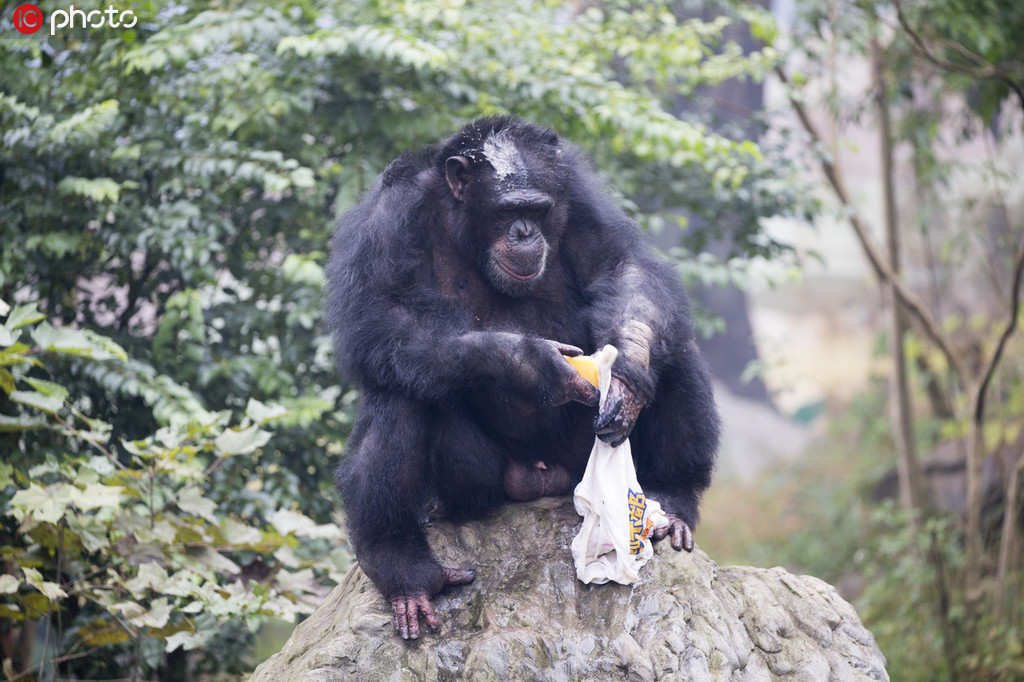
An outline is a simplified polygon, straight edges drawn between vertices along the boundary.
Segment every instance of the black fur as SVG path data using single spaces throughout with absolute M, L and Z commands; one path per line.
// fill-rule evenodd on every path
M 363 387 L 363 402 L 336 483 L 346 507 L 351 536 L 359 562 L 387 598 L 440 591 L 445 582 L 443 570 L 433 559 L 420 526 L 427 504 L 436 498 L 452 518 L 479 517 L 504 502 L 503 476 L 509 461 L 561 465 L 579 480 L 593 442 L 595 409 L 571 400 L 564 388 L 573 371 L 543 339 L 575 345 L 590 354 L 610 342 L 625 351 L 638 330 L 650 329 L 648 363 L 641 353 L 622 352 L 613 371 L 646 402 L 630 438 L 639 478 L 649 496 L 693 527 L 697 522 L 699 497 L 709 484 L 719 437 L 719 423 L 708 372 L 697 348 L 689 301 L 672 267 L 652 254 L 638 226 L 610 201 L 582 154 L 550 131 L 511 117 L 494 117 L 471 123 L 443 145 L 403 154 L 384 171 L 377 186 L 341 220 L 332 242 L 325 321 L 336 337 L 338 368 Z M 538 222 L 548 250 L 544 274 L 522 287 L 503 291 L 487 274 L 487 251 L 500 237 L 495 201 L 525 191 L 549 197 L 554 204 Z M 485 142 L 499 131 L 518 148 L 514 173 L 498 174 L 484 151 Z M 470 177 L 460 202 L 446 180 L 446 162 L 452 157 L 464 157 Z

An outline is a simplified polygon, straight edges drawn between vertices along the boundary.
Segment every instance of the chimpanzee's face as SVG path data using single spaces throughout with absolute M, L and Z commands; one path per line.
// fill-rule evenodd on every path
M 545 179 L 551 175 L 540 155 L 532 155 L 518 148 L 512 138 L 499 133 L 487 138 L 481 150 L 484 163 L 475 163 L 465 156 L 453 156 L 446 161 L 446 176 L 453 195 L 457 201 L 456 218 L 453 222 L 453 234 L 462 249 L 479 264 L 492 287 L 510 296 L 525 296 L 532 292 L 544 275 L 561 231 L 565 211 Z

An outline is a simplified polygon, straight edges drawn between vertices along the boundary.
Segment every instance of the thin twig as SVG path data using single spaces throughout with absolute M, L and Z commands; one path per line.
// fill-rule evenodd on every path
M 62 520 L 58 526 L 58 541 L 56 551 L 56 581 L 59 586 L 62 582 L 62 564 L 64 553 L 65 529 L 64 525 L 67 520 Z M 59 648 L 63 642 L 63 623 L 61 609 L 56 609 L 57 625 L 57 636 L 55 644 L 55 649 L 59 654 Z M 55 677 L 59 677 L 59 672 L 60 664 L 55 662 L 55 660 L 51 660 L 54 666 L 54 673 Z
M 49 647 L 49 639 L 52 626 L 52 621 L 53 607 L 52 602 L 49 602 L 49 609 L 46 620 L 46 625 L 44 631 L 44 638 L 41 653 L 37 677 L 37 679 L 44 679 L 43 675 L 45 668 L 45 664 L 47 660 L 47 651 Z
M 55 420 L 70 432 L 74 434 L 99 451 L 125 473 L 131 474 L 131 471 L 109 450 L 97 441 L 84 435 L 81 431 L 73 427 L 56 413 L 53 414 Z
M 87 650 L 73 654 L 67 654 L 57 658 L 51 659 L 52 663 L 59 664 L 73 660 L 90 656 L 101 649 L 105 648 L 110 645 L 103 644 L 95 646 Z M 6 682 L 16 682 L 32 674 L 30 669 L 17 674 L 13 677 L 7 678 Z

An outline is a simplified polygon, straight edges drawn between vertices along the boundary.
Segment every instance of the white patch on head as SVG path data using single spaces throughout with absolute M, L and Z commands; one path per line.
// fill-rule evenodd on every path
M 483 152 L 485 157 L 494 169 L 498 179 L 505 180 L 512 176 L 521 175 L 526 176 L 526 165 L 515 143 L 507 129 L 490 135 L 483 143 Z

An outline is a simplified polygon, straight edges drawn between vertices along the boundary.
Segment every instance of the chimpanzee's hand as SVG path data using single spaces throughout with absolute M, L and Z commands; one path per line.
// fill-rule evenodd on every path
M 594 421 L 594 430 L 597 437 L 613 446 L 618 446 L 628 438 L 644 405 L 642 399 L 620 378 L 613 375 L 610 383 L 604 408 Z
M 577 402 L 591 406 L 597 405 L 600 395 L 597 389 L 587 381 L 566 361 L 564 356 L 578 356 L 584 352 L 578 347 L 547 339 L 524 336 L 508 351 L 505 369 L 509 389 L 536 405 L 556 406 L 571 402 Z
M 551 404 L 560 405 L 572 401 L 577 402 L 590 406 L 597 406 L 600 396 L 598 389 L 580 375 L 578 371 L 565 360 L 563 356 L 576 357 L 584 354 L 581 348 L 551 340 L 544 340 L 543 342 L 551 345 L 558 355 L 558 359 L 555 364 L 560 383 L 551 393 Z
M 400 595 L 390 599 L 393 612 L 394 626 L 403 639 L 416 639 L 420 636 L 419 618 L 421 614 L 428 625 L 432 630 L 437 630 L 441 624 L 435 613 L 426 591 L 408 595 Z M 475 572 L 471 570 L 444 568 L 445 578 L 444 587 L 462 585 L 471 583 L 475 578 Z

